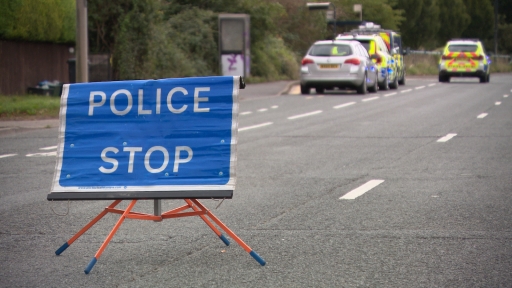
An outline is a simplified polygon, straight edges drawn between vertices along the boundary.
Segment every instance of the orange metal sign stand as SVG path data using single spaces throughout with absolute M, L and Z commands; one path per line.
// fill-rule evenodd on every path
M 120 218 L 84 271 L 88 275 L 95 264 L 123 222 L 127 218 L 132 219 L 161 221 L 164 219 L 194 216 L 199 216 L 215 233 L 228 247 L 230 243 L 227 238 L 213 225 L 212 221 L 216 224 L 234 240 L 257 261 L 262 267 L 266 264 L 265 260 L 262 258 L 225 225 L 202 204 L 196 199 L 183 199 L 187 204 L 160 214 L 161 215 L 154 215 L 136 212 L 131 211 L 138 200 L 132 200 L 125 210 L 114 208 L 123 200 L 116 200 L 86 225 L 76 234 L 59 248 L 55 253 L 59 255 L 71 245 L 76 240 L 102 218 L 108 213 L 122 214 Z M 194 211 L 184 212 L 190 209 Z

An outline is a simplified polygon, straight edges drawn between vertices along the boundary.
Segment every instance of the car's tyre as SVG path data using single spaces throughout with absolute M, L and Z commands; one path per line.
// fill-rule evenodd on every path
M 384 83 L 380 85 L 379 86 L 380 90 L 389 90 L 388 76 L 387 74 L 384 80 Z
M 310 94 L 310 88 L 304 85 L 301 85 L 300 87 L 301 93 L 302 95 L 306 95 Z
M 490 81 L 490 74 L 488 74 L 487 77 L 486 82 L 489 83 Z
M 315 87 L 316 93 L 317 94 L 324 94 L 325 89 L 323 88 L 321 88 L 317 87 L 316 89 Z
M 406 81 L 405 79 L 406 73 L 405 69 L 402 74 L 402 76 L 400 80 L 399 78 L 398 84 L 401 85 L 405 85 Z
M 374 84 L 370 87 L 368 87 L 368 91 L 372 93 L 376 93 L 378 89 L 377 75 L 375 75 L 375 79 Z
M 483 75 L 485 76 L 480 76 L 479 79 L 480 79 L 480 83 L 486 83 L 487 82 L 486 79 L 487 81 L 487 76 Z
M 367 76 L 365 73 L 364 78 L 362 84 L 358 87 L 357 88 L 357 93 L 362 95 L 366 94 L 367 90 Z
M 396 74 L 393 82 L 389 84 L 389 87 L 392 89 L 397 89 L 398 87 L 398 78 Z
M 450 78 L 447 76 L 443 76 L 439 75 L 439 82 L 445 83 L 443 82 L 449 82 Z

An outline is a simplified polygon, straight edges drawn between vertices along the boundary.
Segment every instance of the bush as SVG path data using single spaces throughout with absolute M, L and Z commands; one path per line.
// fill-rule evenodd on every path
M 0 38 L 4 39 L 48 42 L 59 43 L 70 43 L 75 41 L 76 5 L 74 0 L 48 0 L 44 1 L 36 0 L 11 0 L 0 2 Z
M 264 81 L 286 80 L 293 79 L 298 79 L 299 75 L 299 65 L 296 56 L 290 49 L 286 47 L 282 39 L 268 36 L 264 41 L 257 43 L 252 47 L 251 68 L 251 73 L 252 77 L 259 78 Z

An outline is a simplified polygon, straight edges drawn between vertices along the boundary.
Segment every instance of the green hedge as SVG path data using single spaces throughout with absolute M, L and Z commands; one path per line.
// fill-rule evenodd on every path
M 0 39 L 15 40 L 21 40 L 41 42 L 64 43 L 70 43 L 75 42 L 76 4 L 74 0 L 0 0 Z

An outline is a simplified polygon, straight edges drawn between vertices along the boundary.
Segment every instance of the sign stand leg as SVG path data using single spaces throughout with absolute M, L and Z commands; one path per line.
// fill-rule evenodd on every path
M 110 205 L 102 212 L 92 220 L 77 233 L 69 240 L 60 247 L 54 254 L 59 255 L 63 252 L 76 240 L 89 229 L 95 224 L 109 212 L 109 209 L 112 209 L 119 204 L 122 200 L 116 200 Z
M 234 240 L 259 263 L 263 266 L 266 264 L 265 260 L 262 258 L 245 243 L 244 243 L 242 239 L 240 238 L 233 232 L 223 223 L 204 206 L 197 200 L 195 199 L 190 199 L 193 203 L 197 205 L 201 210 L 206 211 L 206 215 L 209 217 L 223 230 Z M 200 217 L 208 224 L 206 217 Z
M 122 214 L 120 218 L 84 271 L 88 275 L 106 248 L 116 232 L 126 218 L 142 220 L 150 220 L 158 222 L 164 219 L 176 218 L 194 216 L 199 216 L 228 247 L 230 242 L 213 223 L 214 223 L 224 231 L 247 252 L 262 266 L 266 264 L 265 260 L 254 251 L 202 204 L 196 199 L 183 199 L 187 204 L 163 213 L 161 213 L 161 199 L 154 199 L 154 215 L 131 211 L 138 200 L 132 200 L 125 210 L 114 208 L 123 200 L 116 200 L 106 208 L 56 251 L 56 255 L 60 255 L 67 248 L 76 240 L 108 213 Z M 192 212 L 185 212 L 191 208 Z
M 136 204 L 137 200 L 132 200 L 116 224 L 113 229 L 109 234 L 103 244 L 102 244 L 97 252 L 89 264 L 84 271 L 85 273 L 86 274 L 90 274 L 89 273 L 107 246 L 111 240 L 112 238 L 119 228 L 124 220 L 130 212 L 134 205 Z

